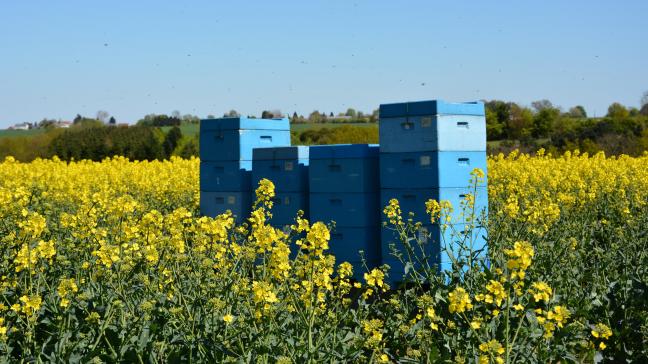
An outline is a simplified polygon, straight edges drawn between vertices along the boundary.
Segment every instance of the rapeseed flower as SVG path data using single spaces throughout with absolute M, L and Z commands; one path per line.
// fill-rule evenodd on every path
M 450 292 L 448 296 L 449 302 L 449 311 L 452 313 L 461 313 L 472 308 L 473 307 L 472 302 L 468 293 L 462 287 L 457 287 L 454 291 Z

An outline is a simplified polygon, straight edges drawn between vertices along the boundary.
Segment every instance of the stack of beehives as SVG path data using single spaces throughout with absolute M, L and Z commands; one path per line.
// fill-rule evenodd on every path
M 475 196 L 474 210 L 478 213 L 487 208 L 488 202 L 485 183 L 475 189 L 470 187 L 471 172 L 477 167 L 486 172 L 486 131 L 484 107 L 482 103 L 446 103 L 439 100 L 380 105 L 380 165 L 381 205 L 386 206 L 392 198 L 398 199 L 405 218 L 412 212 L 416 220 L 424 223 L 417 235 L 430 259 L 427 263 L 441 270 L 451 269 L 451 256 L 447 249 L 457 251 L 462 241 L 476 250 L 484 248 L 483 231 L 475 227 L 468 212 L 462 209 L 462 201 L 466 201 L 466 195 Z M 406 255 L 404 246 L 392 230 L 384 229 L 382 233 L 382 261 L 393 266 L 391 280 L 398 281 L 404 267 L 390 254 L 393 246 Z M 450 214 L 451 224 L 444 230 L 438 222 L 432 223 L 426 213 L 425 202 L 430 199 L 450 201 L 455 210 Z

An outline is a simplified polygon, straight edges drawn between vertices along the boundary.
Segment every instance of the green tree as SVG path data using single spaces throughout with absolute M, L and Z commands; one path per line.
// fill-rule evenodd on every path
M 322 115 L 319 111 L 315 110 L 309 114 L 308 121 L 312 123 L 318 123 L 322 121 Z
M 557 121 L 560 116 L 560 110 L 551 106 L 543 107 L 537 111 L 533 117 L 533 125 L 532 136 L 535 138 L 543 138 L 549 136 L 549 135 Z
M 569 112 L 566 114 L 570 117 L 575 118 L 587 118 L 587 113 L 584 107 L 580 105 L 578 105 L 569 109 Z
M 627 108 L 621 104 L 617 102 L 615 102 L 609 106 L 607 116 L 613 119 L 623 119 L 628 117 L 629 116 L 629 112 Z
M 273 113 L 267 110 L 264 110 L 262 113 L 261 118 L 264 119 L 272 119 L 274 117 Z
M 537 112 L 541 111 L 545 109 L 551 109 L 555 107 L 553 105 L 549 100 L 545 99 L 544 99 L 532 102 L 532 106 L 535 110 Z
M 348 108 L 345 114 L 345 116 L 351 117 L 351 118 L 355 119 L 357 116 L 357 112 L 356 110 L 352 108 Z
M 486 107 L 486 118 L 487 136 L 487 140 L 501 140 L 504 136 L 504 132 L 505 124 L 499 121 L 496 111 Z
M 56 155 L 64 160 L 80 160 L 85 159 L 99 161 L 107 157 L 118 155 L 126 157 L 132 160 L 148 160 L 161 159 L 165 157 L 159 133 L 159 129 L 143 126 L 119 128 L 112 128 L 96 126 L 76 127 L 64 131 L 56 136 L 49 145 L 49 155 Z
M 533 124 L 533 114 L 531 110 L 525 107 L 522 107 L 514 103 L 509 103 L 509 117 L 506 124 L 507 134 L 508 139 L 527 140 L 531 135 Z
M 165 156 L 169 158 L 178 145 L 179 142 L 182 138 L 182 133 L 179 127 L 174 126 L 167 134 L 162 144 Z
M 192 156 L 197 157 L 199 156 L 199 140 L 198 136 L 191 138 L 183 138 L 178 148 L 177 147 L 178 152 L 178 156 L 187 159 L 191 158 Z
M 46 119 L 46 118 L 38 122 L 38 128 L 49 129 L 49 128 L 53 128 L 57 122 L 56 120 L 50 119 Z

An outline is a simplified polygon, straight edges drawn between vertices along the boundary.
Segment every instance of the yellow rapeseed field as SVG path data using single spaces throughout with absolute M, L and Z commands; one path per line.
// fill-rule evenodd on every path
M 590 362 L 598 359 L 648 361 L 648 154 L 638 158 L 582 155 L 576 152 L 557 157 L 539 154 L 490 157 L 488 164 L 489 217 L 482 216 L 471 225 L 488 229 L 489 254 L 467 250 L 455 262 L 452 271 L 444 275 L 405 261 L 407 285 L 388 287 L 389 266 L 365 271 L 361 283 L 353 280 L 352 266 L 329 255 L 329 222 L 310 222 L 298 216 L 289 232 L 267 225 L 275 189 L 271 181 L 261 181 L 252 214 L 244 225 L 236 225 L 230 213 L 215 218 L 199 217 L 199 159 L 166 161 L 134 162 L 121 158 L 66 163 L 57 159 L 20 163 L 8 157 L 0 165 L 0 236 L 1 242 L 0 361 L 51 362 L 283 362 L 455 362 L 459 363 Z M 388 227 L 399 232 L 405 245 L 413 249 L 426 242 L 416 232 L 417 225 L 402 218 L 397 200 L 384 207 Z M 422 221 L 440 222 L 450 207 L 445 202 L 428 201 L 429 216 L 416 217 Z M 483 172 L 476 170 L 467 185 L 484 179 Z M 467 196 L 467 204 L 457 208 L 470 209 L 474 196 Z

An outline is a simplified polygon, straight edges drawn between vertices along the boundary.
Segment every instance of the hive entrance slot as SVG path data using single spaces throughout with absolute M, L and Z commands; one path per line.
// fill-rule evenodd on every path
M 330 164 L 329 167 L 329 171 L 334 172 L 340 172 L 342 168 L 341 165 L 337 164 Z

